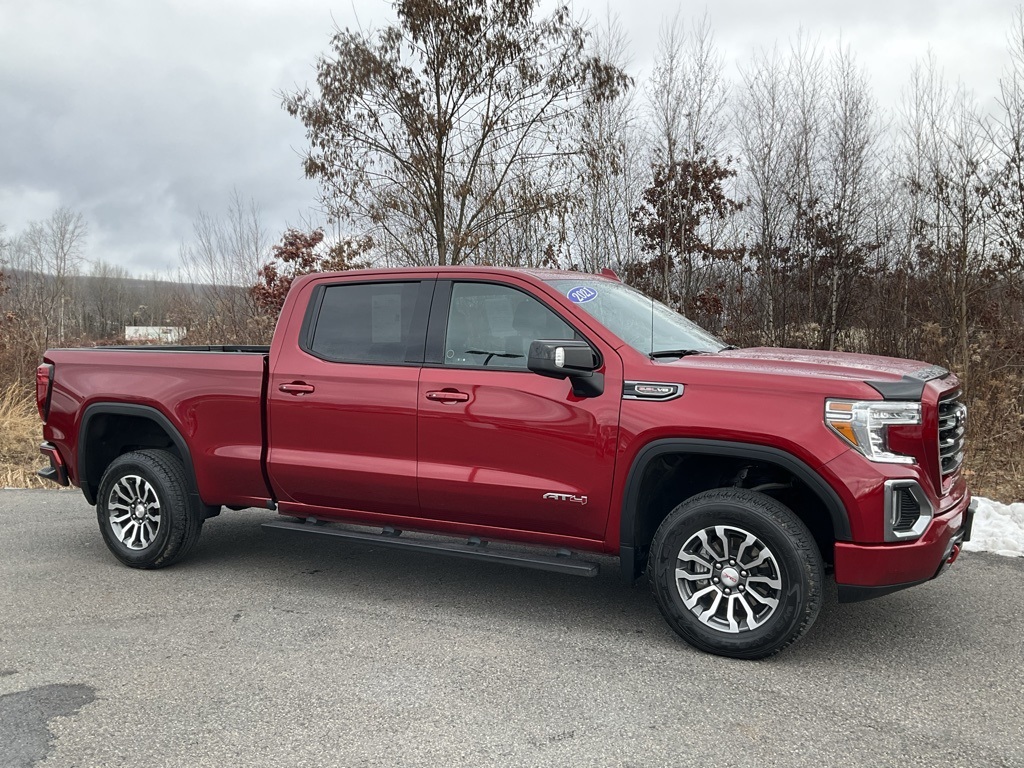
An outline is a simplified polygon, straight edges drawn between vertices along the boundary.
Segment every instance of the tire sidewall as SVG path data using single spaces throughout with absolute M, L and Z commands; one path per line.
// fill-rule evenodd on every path
M 101 533 L 109 549 L 124 564 L 135 567 L 148 567 L 156 563 L 168 548 L 174 526 L 176 496 L 181 496 L 175 489 L 169 488 L 162 478 L 152 471 L 147 462 L 131 455 L 126 455 L 115 460 L 104 474 L 98 490 L 96 510 Z M 138 550 L 127 547 L 116 536 L 110 523 L 108 506 L 111 490 L 124 476 L 136 475 L 141 477 L 152 486 L 160 503 L 161 519 L 157 535 L 149 546 Z
M 695 499 L 676 508 L 666 519 L 655 538 L 651 554 L 653 571 L 651 580 L 660 608 L 673 629 L 686 640 L 700 649 L 716 654 L 753 658 L 770 655 L 785 646 L 805 621 L 804 615 L 812 586 L 801 554 L 790 533 L 769 516 L 748 508 L 739 503 L 718 499 Z M 734 634 L 716 630 L 702 623 L 692 611 L 685 606 L 676 584 L 675 571 L 678 553 L 691 536 L 700 530 L 718 525 L 732 526 L 753 534 L 770 549 L 778 565 L 783 588 L 778 607 L 765 624 L 755 629 Z

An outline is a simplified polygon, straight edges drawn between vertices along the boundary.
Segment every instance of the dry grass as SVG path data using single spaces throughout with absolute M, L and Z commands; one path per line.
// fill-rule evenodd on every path
M 983 351 L 971 381 L 965 382 L 968 410 L 968 454 L 966 472 L 969 486 L 974 494 L 1007 503 L 1024 500 L 1024 375 L 1019 366 L 1003 364 L 999 350 Z
M 42 426 L 37 410 L 33 393 L 18 385 L 13 384 L 0 391 L 0 487 L 30 488 L 57 487 L 51 483 L 47 483 L 36 475 L 36 471 L 45 465 L 46 461 L 39 453 L 39 445 L 42 440 Z
M 966 475 L 969 487 L 973 495 L 986 497 L 1007 504 L 1024 501 L 1024 460 L 1019 450 L 1019 445 L 1014 444 L 985 451 L 973 450 L 968 456 L 966 464 Z

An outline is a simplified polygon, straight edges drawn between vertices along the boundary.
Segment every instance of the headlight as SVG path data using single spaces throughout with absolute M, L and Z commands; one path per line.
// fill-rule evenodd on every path
M 861 402 L 838 400 L 827 400 L 825 404 L 825 421 L 832 430 L 871 461 L 885 463 L 912 464 L 917 463 L 912 456 L 893 453 L 888 450 L 887 428 L 892 425 L 921 425 L 921 403 L 896 401 L 873 401 Z

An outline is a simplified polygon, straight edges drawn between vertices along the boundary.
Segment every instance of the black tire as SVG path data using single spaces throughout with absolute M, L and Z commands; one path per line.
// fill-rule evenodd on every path
M 763 658 L 777 653 L 807 632 L 817 617 L 822 599 L 824 569 L 820 553 L 808 528 L 788 508 L 771 497 L 750 490 L 729 488 L 707 491 L 683 501 L 661 522 L 652 542 L 647 570 L 649 582 L 663 616 L 676 633 L 696 648 L 713 654 L 744 659 Z M 729 565 L 731 552 L 737 565 Z
M 121 455 L 109 465 L 100 482 L 96 507 L 99 526 L 105 542 L 112 553 L 124 564 L 134 568 L 153 569 L 168 566 L 184 557 L 195 544 L 201 531 L 206 509 L 194 501 L 189 492 L 189 483 L 181 461 L 175 456 L 163 450 L 140 450 Z

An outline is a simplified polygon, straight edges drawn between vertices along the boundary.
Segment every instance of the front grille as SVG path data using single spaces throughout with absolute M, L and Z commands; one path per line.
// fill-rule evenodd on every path
M 895 490 L 893 494 L 891 519 L 893 531 L 902 532 L 911 530 L 917 522 L 921 514 L 921 507 L 909 488 L 903 487 Z
M 951 397 L 941 400 L 938 405 L 938 443 L 941 472 L 943 479 L 953 475 L 960 467 L 964 459 L 964 453 L 966 434 L 966 423 L 967 407 L 959 401 L 960 393 L 958 392 Z

